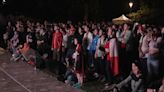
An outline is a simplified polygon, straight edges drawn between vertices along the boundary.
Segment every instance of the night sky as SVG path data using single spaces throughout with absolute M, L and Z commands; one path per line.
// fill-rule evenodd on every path
M 112 18 L 120 16 L 121 14 L 125 14 L 129 12 L 130 10 L 129 6 L 128 5 L 129 1 L 133 1 L 134 3 L 134 5 L 133 10 L 137 10 L 140 5 L 140 3 L 148 1 L 148 2 L 152 0 L 6 0 L 6 4 L 4 5 L 1 4 L 1 11 L 6 14 L 21 14 L 29 16 L 42 18 L 53 19 L 65 20 L 69 19 L 74 20 L 82 20 L 86 14 L 86 5 L 87 7 L 87 11 L 88 19 L 93 20 L 111 20 Z

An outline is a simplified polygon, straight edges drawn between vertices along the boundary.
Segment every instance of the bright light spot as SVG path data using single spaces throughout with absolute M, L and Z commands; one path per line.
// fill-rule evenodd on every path
M 133 6 L 133 2 L 129 2 L 129 7 L 132 8 Z
M 6 4 L 6 0 L 3 0 L 2 3 L 2 4 Z
M 7 2 L 5 1 L 7 0 L 3 0 L 3 3 Z

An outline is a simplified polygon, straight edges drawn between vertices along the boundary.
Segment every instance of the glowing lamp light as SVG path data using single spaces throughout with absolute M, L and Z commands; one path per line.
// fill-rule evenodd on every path
M 6 2 L 6 0 L 2 0 L 2 4 L 5 4 Z
M 3 0 L 3 3 L 7 2 L 5 1 L 7 0 Z
M 132 8 L 133 6 L 133 2 L 129 2 L 129 7 Z

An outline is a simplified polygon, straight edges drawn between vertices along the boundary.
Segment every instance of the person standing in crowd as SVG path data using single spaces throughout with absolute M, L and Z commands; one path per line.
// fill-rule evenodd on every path
M 54 70 L 51 70 L 57 74 L 59 74 L 61 70 L 60 71 L 61 67 L 60 68 L 61 64 L 61 56 L 62 44 L 63 36 L 61 32 L 60 33 L 60 28 L 56 25 L 54 25 L 54 32 L 52 38 L 52 44 L 51 49 L 53 52 L 53 56 L 52 61 L 53 59 L 52 65 L 52 69 Z
M 74 28 L 69 27 L 69 34 L 68 32 L 69 36 L 68 34 L 67 47 L 66 58 L 65 59 L 67 68 L 69 65 L 69 59 L 73 57 L 72 56 L 76 47 L 75 48 L 74 41 L 74 36 L 75 38 L 74 32 L 75 32 Z
M 125 57 L 125 50 L 126 46 L 125 48 L 125 43 L 126 42 L 122 41 L 122 35 L 123 29 L 122 25 L 119 25 L 116 33 L 116 36 L 118 44 L 118 50 L 119 56 L 120 60 L 119 58 L 120 73 L 120 80 L 122 78 L 126 78 L 125 73 L 126 70 L 124 69 L 126 60 Z
M 47 32 L 48 38 L 48 45 L 51 46 L 52 45 L 52 41 L 53 31 L 53 25 L 51 24 L 49 24 L 47 30 L 48 28 Z
M 116 36 L 119 42 L 120 41 L 121 43 L 121 37 L 122 39 L 121 34 L 123 30 L 122 31 L 122 26 L 120 24 L 116 33 Z
M 27 28 L 26 42 L 27 43 L 29 44 L 31 48 L 36 50 L 36 45 L 37 45 L 36 41 L 36 37 L 33 26 L 30 24 Z
M 149 40 L 149 36 L 150 38 L 148 31 L 150 30 L 145 30 L 142 25 L 138 25 L 138 29 L 137 30 L 139 39 L 138 43 L 139 42 L 138 51 L 139 53 L 138 54 L 141 64 L 142 62 L 142 67 L 144 76 L 148 75 L 147 74 L 147 61 L 148 51 L 149 45 L 148 47 Z
M 139 23 L 134 23 L 133 26 L 132 30 L 132 34 L 134 38 L 133 42 L 134 40 L 133 44 L 134 43 L 133 47 L 134 45 L 134 57 L 135 61 L 137 59 L 139 59 L 139 50 L 138 49 L 139 45 L 139 41 L 141 36 L 138 30 L 143 31 L 145 31 L 144 27 L 140 26 Z
M 78 27 L 78 31 L 77 35 L 76 35 L 78 40 L 81 45 L 82 45 L 84 33 L 83 34 L 83 29 L 80 27 Z
M 148 56 L 147 60 L 148 74 L 148 78 L 149 80 L 147 81 L 152 81 L 152 79 L 154 79 L 158 78 L 159 72 L 159 62 L 160 64 L 159 59 L 159 50 L 158 45 L 161 41 L 160 36 L 159 38 L 154 30 L 151 35 L 150 42 L 149 41 Z
M 51 47 L 53 51 L 53 60 L 59 62 L 60 60 L 61 50 L 63 37 L 61 31 L 60 33 L 59 28 L 56 24 L 54 27 L 54 31 L 52 41 L 52 47 Z
M 116 39 L 115 32 L 111 30 L 113 29 L 110 27 L 108 27 L 108 40 L 106 44 L 105 45 L 105 50 L 107 54 L 106 69 L 106 76 L 107 82 L 112 82 L 113 77 L 118 75 L 119 73 L 119 64 L 118 60 L 119 62 L 118 51 L 117 40 Z M 107 88 L 108 86 L 110 84 L 107 84 Z
M 82 54 L 81 49 L 81 43 L 80 45 L 77 38 L 74 38 L 74 44 L 76 47 L 74 52 L 72 56 L 72 57 L 74 61 L 74 67 L 76 72 L 76 76 L 78 80 L 78 82 L 80 85 L 81 87 L 83 85 L 84 71 L 83 63 L 82 58 L 81 52 Z
M 45 30 L 43 26 L 43 24 L 40 28 L 37 38 L 37 47 L 38 51 L 41 56 L 46 53 L 47 53 L 47 35 Z
M 97 71 L 100 77 L 99 76 L 99 80 L 104 81 L 105 77 L 105 50 L 104 46 L 105 48 L 106 38 L 104 33 L 101 29 L 99 32 L 99 38 L 97 44 L 95 55 L 95 57 L 97 64 L 97 68 L 96 66 L 97 70 Z
M 90 61 L 88 60 L 89 58 L 88 59 L 89 52 L 93 38 L 93 35 L 90 31 L 88 26 L 86 25 L 84 25 L 83 28 L 85 32 L 83 39 L 83 44 L 82 42 L 83 50 L 83 56 L 84 62 L 84 66 L 85 74 L 88 70 L 88 69 L 91 65 Z
M 88 52 L 90 50 L 93 38 L 93 34 L 89 31 L 89 28 L 86 24 L 84 27 L 85 34 L 84 35 L 83 40 L 87 40 L 87 44 L 88 42 L 87 47 Z
M 4 32 L 3 37 L 6 49 L 8 48 L 9 42 L 8 41 L 13 37 L 14 33 L 13 29 L 14 31 L 14 28 L 11 23 L 10 20 L 7 24 L 5 34 Z
M 94 75 L 97 79 L 99 77 L 99 73 L 98 75 L 99 71 L 98 70 L 99 66 L 98 61 L 96 59 L 95 54 L 97 46 L 98 38 L 99 40 L 98 30 L 96 27 L 93 32 L 93 38 L 89 52 L 89 60 L 92 68 L 93 67 L 94 67 L 96 71 L 95 71 Z
M 132 90 L 124 92 L 143 92 L 143 77 L 147 77 L 145 86 L 149 86 L 149 82 L 150 83 L 158 78 L 159 73 L 162 73 L 164 63 L 162 62 L 164 57 L 164 28 L 161 28 L 161 31 L 158 31 L 157 27 L 152 26 L 148 26 L 145 24 L 142 25 L 138 23 L 134 23 L 132 31 L 130 30 L 130 26 L 127 24 L 117 26 L 113 24 L 103 21 L 99 23 L 95 22 L 87 22 L 89 21 L 79 22 L 77 25 L 70 22 L 66 23 L 49 23 L 48 21 L 44 21 L 44 23 L 38 22 L 37 21 L 21 20 L 16 20 L 15 27 L 13 27 L 9 21 L 7 25 L 5 34 L 3 35 L 5 42 L 10 44 L 8 46 L 14 56 L 17 54 L 21 55 L 21 58 L 27 56 L 22 54 L 27 54 L 31 57 L 24 61 L 37 61 L 31 64 L 40 67 L 46 63 L 43 61 L 48 61 L 49 65 L 49 69 L 53 68 L 52 72 L 57 72 L 57 75 L 64 81 L 72 86 L 77 83 L 78 84 L 74 86 L 82 87 L 85 81 L 96 80 L 107 83 L 105 87 L 109 87 L 111 83 L 115 83 L 119 81 L 119 79 L 124 80 L 115 86 L 119 89 L 125 88 L 123 86 L 129 82 L 131 83 L 131 87 L 127 87 Z M 137 59 L 138 62 L 131 62 Z M 163 91 L 163 84 L 160 89 Z M 18 47 L 23 47 L 20 51 Z M 52 54 L 52 57 L 48 56 Z M 159 68 L 161 64 L 161 70 Z M 64 74 L 66 75 L 64 80 Z M 159 88 L 158 86 L 154 89 Z M 140 65 L 138 65 L 139 61 Z M 18 46 L 23 45 L 25 46 Z
M 122 41 L 121 41 L 125 46 L 125 56 L 126 60 L 125 60 L 123 65 L 124 65 L 128 68 L 124 71 L 125 73 L 125 78 L 128 74 L 129 76 L 131 64 L 131 60 L 132 62 L 134 58 L 133 52 L 134 54 L 133 49 L 134 51 L 133 46 L 133 37 L 132 33 L 129 29 L 129 25 L 125 24 L 123 26 L 123 31 L 121 35 L 122 37 Z
M 150 34 L 148 33 L 147 32 L 147 31 L 151 31 L 151 29 L 146 31 L 147 30 L 143 31 L 145 30 L 141 30 L 143 29 L 139 27 L 138 30 L 138 31 L 141 36 L 139 42 L 139 48 L 138 46 L 139 50 L 139 58 L 143 59 L 147 59 L 145 61 L 147 60 L 148 51 L 148 47 L 150 46 L 148 46 Z
M 24 28 L 24 26 L 22 22 L 23 21 L 17 21 L 16 26 L 16 30 L 18 33 L 20 42 L 19 40 L 19 44 L 22 45 L 26 42 L 26 37 L 27 33 Z
M 89 51 L 89 56 L 90 58 L 89 59 L 91 67 L 92 65 L 96 67 L 97 65 L 98 67 L 97 62 L 96 60 L 95 62 L 95 55 L 97 44 L 99 38 L 98 33 L 98 29 L 94 29 L 93 34 L 93 38 Z M 96 70 L 98 68 L 97 66 Z M 98 72 L 97 70 L 96 72 Z
M 65 29 L 61 29 L 61 32 L 63 36 L 62 45 L 62 51 L 61 60 L 64 64 L 66 55 L 67 49 L 67 44 L 68 38 L 68 34 L 67 34 Z

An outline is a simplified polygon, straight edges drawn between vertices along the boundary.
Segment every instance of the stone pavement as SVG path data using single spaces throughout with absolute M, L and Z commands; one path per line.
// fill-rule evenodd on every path
M 0 92 L 82 92 L 82 91 L 71 87 L 59 81 L 55 78 L 39 70 L 34 69 L 33 67 L 24 62 L 16 62 L 10 61 L 10 56 L 12 56 L 8 53 L 4 53 L 3 55 L 0 55 Z

